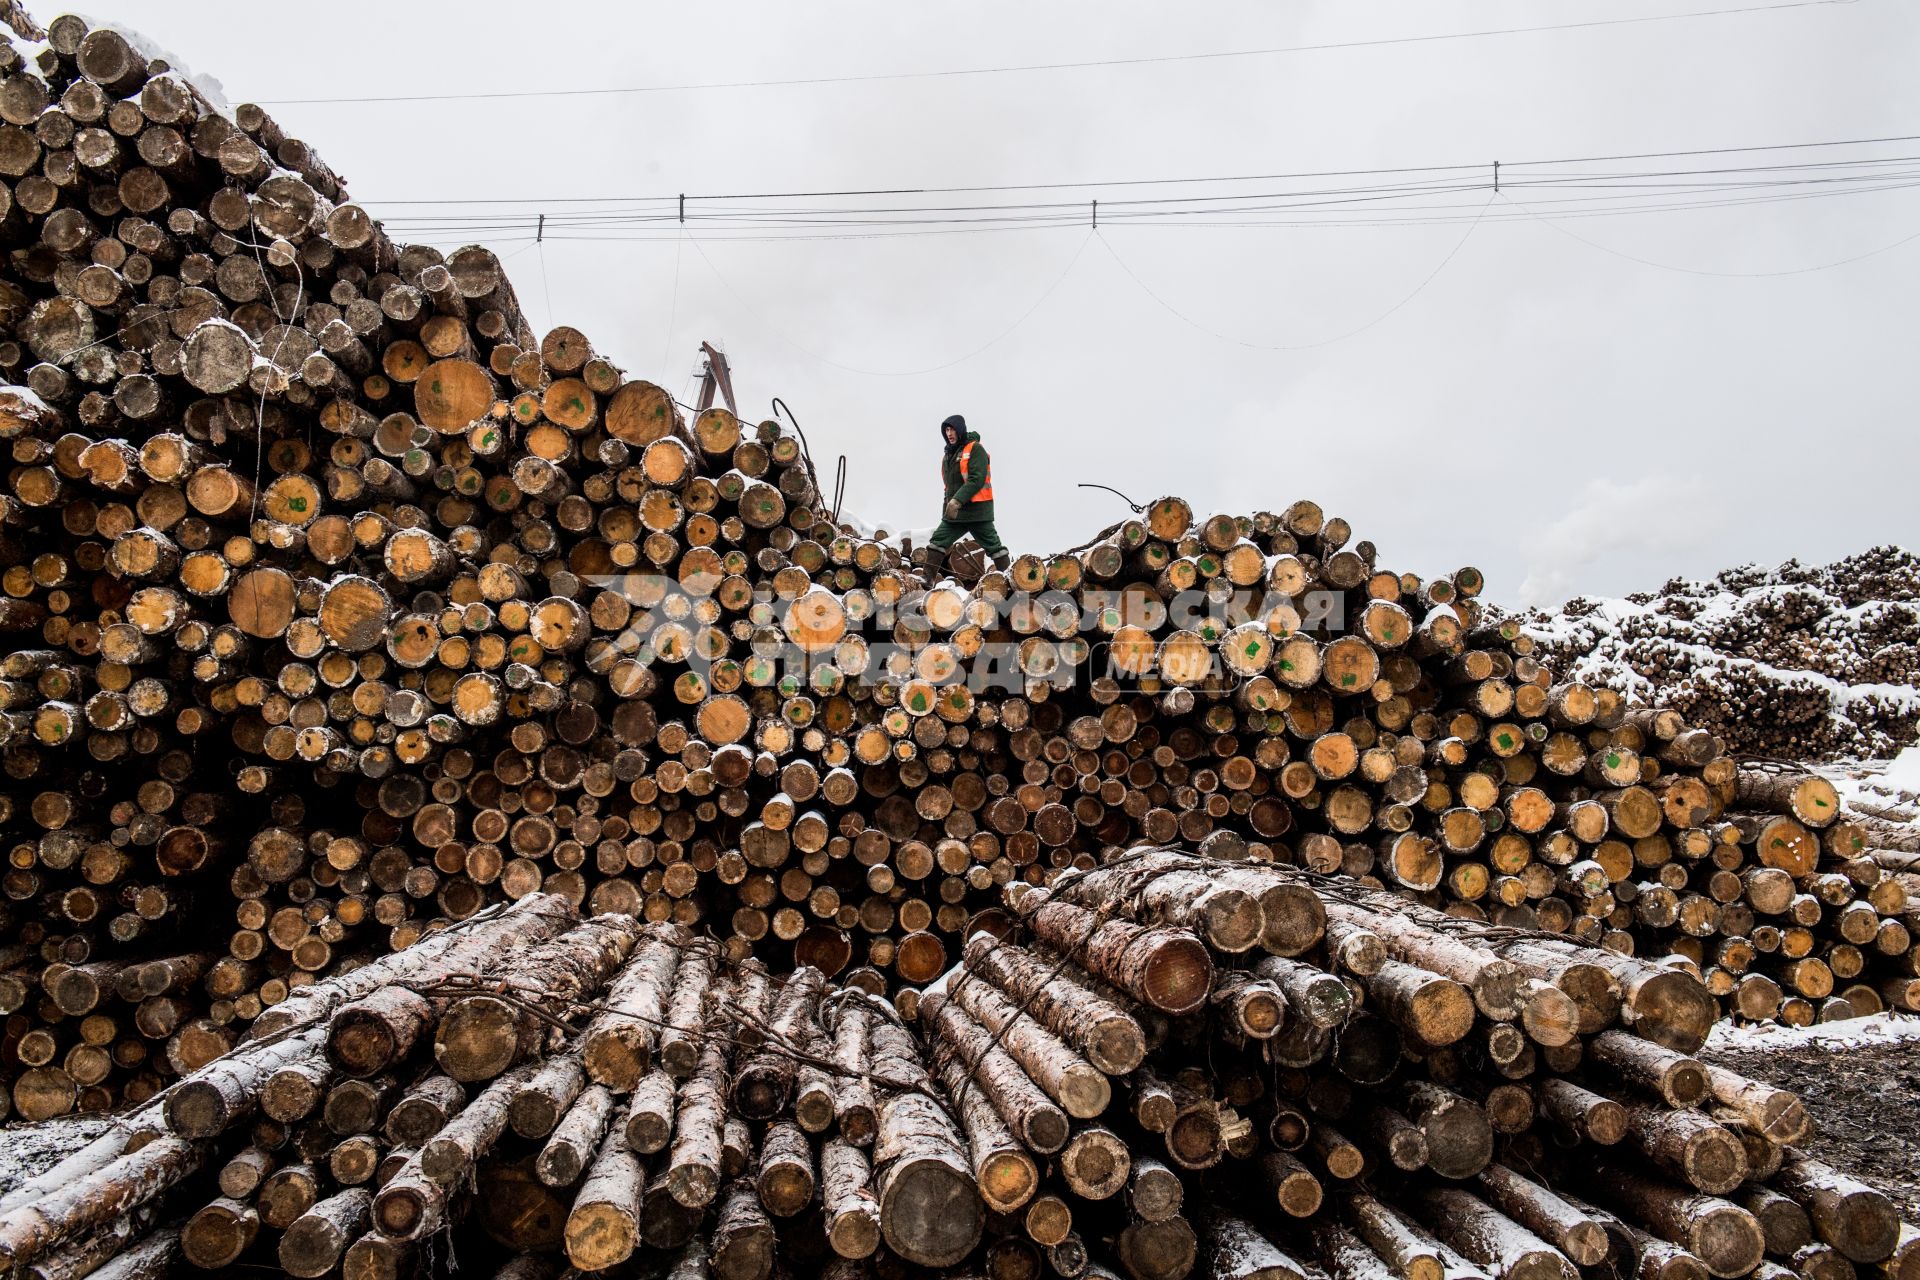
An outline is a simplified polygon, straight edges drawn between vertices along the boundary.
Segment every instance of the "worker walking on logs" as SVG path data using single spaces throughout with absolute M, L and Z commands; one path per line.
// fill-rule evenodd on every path
M 969 430 L 962 415 L 954 414 L 943 421 L 941 429 L 945 444 L 942 465 L 944 492 L 943 519 L 930 537 L 926 563 L 934 574 L 944 569 L 947 549 L 964 535 L 971 534 L 988 556 L 995 569 L 1006 569 L 1012 560 L 995 529 L 990 458 L 977 433 Z

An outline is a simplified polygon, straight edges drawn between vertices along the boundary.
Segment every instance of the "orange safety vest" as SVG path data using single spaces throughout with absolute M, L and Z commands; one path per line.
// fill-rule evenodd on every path
M 980 489 L 970 501 L 974 503 L 991 502 L 993 498 L 990 457 L 986 476 Z M 963 448 L 959 456 L 959 466 L 964 484 L 969 474 L 969 463 L 971 451 L 977 442 L 969 441 Z

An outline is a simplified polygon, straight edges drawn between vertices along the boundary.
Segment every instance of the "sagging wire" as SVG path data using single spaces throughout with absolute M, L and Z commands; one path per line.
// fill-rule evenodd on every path
M 1119 490 L 1107 485 L 1089 482 L 1077 483 L 1076 488 L 1087 488 L 1103 490 L 1114 494 L 1122 499 L 1135 514 L 1141 514 L 1146 510 L 1147 504 L 1136 502 Z
M 1124 521 L 1112 524 L 1101 530 L 1086 541 L 1055 554 L 1054 558 L 1074 555 L 1080 552 L 1087 550 L 1118 532 L 1125 525 Z M 1117 496 L 1137 515 L 1145 511 L 1148 504 L 1138 503 L 1117 489 L 1107 485 L 1087 482 L 1077 484 L 1075 488 L 1084 488 L 1104 490 Z

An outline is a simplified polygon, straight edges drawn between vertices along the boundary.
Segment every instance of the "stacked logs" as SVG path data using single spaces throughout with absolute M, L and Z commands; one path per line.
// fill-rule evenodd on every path
M 1626 691 L 1641 701 L 1671 706 L 1725 738 L 1736 752 L 1794 759 L 1871 758 L 1895 755 L 1920 732 L 1920 704 L 1908 692 L 1920 677 L 1920 557 L 1898 547 L 1883 546 L 1821 566 L 1789 561 L 1771 569 L 1749 564 L 1701 580 L 1673 579 L 1651 592 L 1611 601 L 1580 597 L 1549 613 L 1529 610 L 1522 618 L 1561 670 Z
M 806 871 L 776 879 L 789 850 L 825 860 L 820 804 L 848 805 L 852 751 L 827 674 L 802 690 L 775 688 L 776 667 L 756 655 L 775 602 L 831 586 L 833 608 L 870 608 L 902 594 L 897 553 L 848 536 L 813 541 L 815 488 L 797 438 L 713 411 L 689 425 L 664 391 L 625 377 L 570 328 L 535 338 L 493 254 L 395 247 L 310 149 L 251 106 L 226 115 L 176 70 L 146 58 L 121 33 L 62 17 L 32 65 L 10 46 L 0 58 L 1 239 L 11 251 L 0 281 L 0 434 L 11 455 L 0 525 L 8 565 L 0 607 L 0 745 L 11 786 L 0 808 L 7 849 L 3 1005 L 8 1099 L 27 1118 L 139 1100 L 228 1047 L 250 1019 L 342 961 L 405 946 L 432 924 L 544 889 L 584 904 L 688 922 L 719 909 L 746 943 L 774 934 L 824 958 L 847 949 L 856 914 L 829 886 L 785 900 Z M 697 650 L 709 676 L 660 674 Z M 599 590 L 595 580 L 645 572 L 646 583 Z M 842 859 L 861 826 L 834 835 Z
M 1483 613 L 1476 570 L 1427 579 L 1381 568 L 1375 548 L 1309 500 L 1246 517 L 1203 516 L 1170 497 L 1067 554 L 1025 557 L 969 583 L 929 580 L 895 550 L 830 519 L 801 438 L 716 408 L 692 416 L 564 325 L 536 337 L 492 253 L 394 245 L 315 153 L 254 106 L 227 112 L 119 33 L 67 16 L 33 57 L 0 51 L 0 426 L 10 463 L 0 504 L 0 769 L 0 906 L 0 1097 L 23 1118 L 141 1103 L 237 1044 L 247 1027 L 328 975 L 411 945 L 440 925 L 535 894 L 713 933 L 723 955 L 894 990 L 937 978 L 975 926 L 1005 924 L 997 894 L 1138 843 L 1186 842 L 1217 855 L 1347 874 L 1451 913 L 1692 965 L 1731 1013 L 1796 1021 L 1916 1003 L 1913 882 L 1873 853 L 1884 832 L 1823 810 L 1817 783 L 1741 771 L 1713 735 L 1547 670 L 1528 635 Z
M 1798 1098 L 1687 1056 L 1703 1042 L 1715 1004 L 1686 970 L 1578 945 L 1556 935 L 1492 927 L 1407 907 L 1394 896 L 1293 870 L 1145 849 L 1060 877 L 1050 889 L 1011 889 L 1019 940 L 973 935 L 960 966 L 910 1000 L 976 1149 L 1027 1152 L 1022 1178 L 979 1179 L 1001 1233 L 985 1253 L 988 1274 L 1260 1277 L 1517 1276 L 1573 1280 L 1584 1268 L 1651 1277 L 1845 1275 L 1864 1265 L 1907 1276 L 1920 1266 L 1920 1238 L 1884 1195 L 1794 1150 L 1811 1126 Z
M 1686 1056 L 1703 1039 L 1713 999 L 1684 969 L 1412 908 L 1394 896 L 1292 869 L 1145 848 L 1010 894 L 1015 929 L 970 936 L 960 966 L 890 1003 L 803 965 L 780 978 L 678 925 L 613 913 L 584 918 L 558 894 L 487 909 L 371 966 L 311 984 L 256 1022 L 252 1038 L 122 1117 L 107 1134 L 0 1199 L 0 1263 L 33 1275 L 156 1276 L 239 1266 L 353 1279 L 439 1273 L 434 1256 L 506 1255 L 499 1277 L 618 1273 L 761 1280 L 777 1274 L 904 1278 L 942 1268 L 991 1277 L 1239 1278 L 1574 1280 L 1582 1269 L 1677 1279 L 1846 1275 L 1858 1266 L 1913 1280 L 1920 1242 L 1883 1194 L 1794 1150 L 1809 1122 L 1796 1097 Z
M 903 1256 L 965 1256 L 979 1240 L 982 1216 L 962 1138 L 911 1034 L 886 1002 L 803 967 L 777 982 L 755 961 L 728 962 L 710 940 L 621 913 L 582 918 L 562 896 L 535 893 L 506 908 L 489 908 L 382 962 L 307 986 L 254 1025 L 254 1037 L 122 1117 L 108 1133 L 0 1201 L 0 1262 L 36 1274 L 76 1275 L 110 1257 L 125 1276 L 258 1263 L 296 1276 L 412 1274 L 441 1237 L 486 1237 L 522 1256 L 503 1274 L 551 1274 L 560 1258 L 584 1272 L 678 1251 L 690 1275 L 767 1276 L 778 1240 L 787 1265 L 872 1257 L 885 1243 Z

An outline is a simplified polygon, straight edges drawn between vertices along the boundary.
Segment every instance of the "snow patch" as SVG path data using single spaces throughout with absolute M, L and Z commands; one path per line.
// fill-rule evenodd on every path
M 1920 833 L 1920 747 L 1912 747 L 1892 760 L 1834 762 L 1819 769 L 1834 786 L 1842 804 L 1890 821 L 1906 823 Z
M 1920 744 L 1903 750 L 1881 774 L 1879 779 L 1885 789 L 1893 789 L 1912 795 L 1920 796 Z
M 1920 1017 L 1905 1014 L 1881 1013 L 1868 1016 L 1802 1027 L 1767 1024 L 1736 1025 L 1723 1021 L 1714 1027 L 1706 1046 L 1708 1050 L 1739 1051 L 1788 1051 L 1816 1046 L 1837 1051 L 1854 1048 L 1901 1043 L 1920 1043 Z
M 54 410 L 47 402 L 28 387 L 15 384 L 0 383 L 0 408 L 5 408 L 11 403 L 22 409 L 52 414 Z

